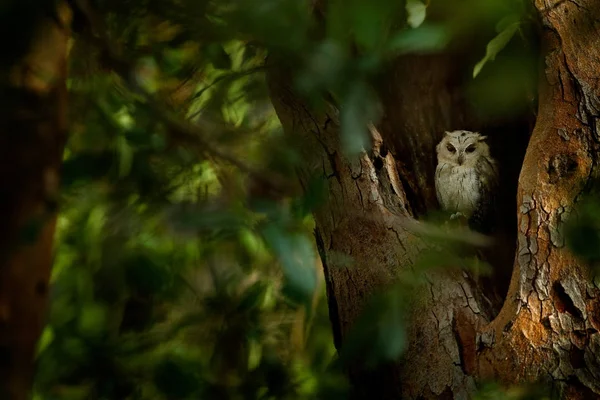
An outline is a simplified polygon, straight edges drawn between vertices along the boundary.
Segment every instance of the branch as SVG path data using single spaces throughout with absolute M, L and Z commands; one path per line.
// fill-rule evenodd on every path
M 203 88 L 197 93 L 193 97 L 194 100 L 202 96 L 207 90 L 211 88 L 217 84 L 227 80 L 232 79 L 231 80 L 246 76 L 251 74 L 265 69 L 265 65 L 261 65 L 242 71 L 236 71 L 230 74 L 222 75 L 218 77 L 212 82 Z
M 128 58 L 118 51 L 115 44 L 107 37 L 107 30 L 101 20 L 93 11 L 88 0 L 74 0 L 80 10 L 87 20 L 90 34 L 87 38 L 95 45 L 105 53 L 106 60 L 110 67 L 120 76 L 122 81 L 130 91 L 141 95 L 140 103 L 147 105 L 155 115 L 170 128 L 170 135 L 178 141 L 191 146 L 229 163 L 247 174 L 253 179 L 278 192 L 287 192 L 290 188 L 289 181 L 277 176 L 270 176 L 238 159 L 219 148 L 206 138 L 205 128 L 197 123 L 193 124 L 186 120 L 176 116 L 174 112 L 168 111 L 168 105 L 144 89 L 133 84 L 128 76 L 133 69 L 134 61 Z M 254 69 L 241 72 L 239 76 L 243 76 L 265 67 L 261 66 Z M 216 79 L 211 86 L 229 77 L 225 76 L 220 79 Z

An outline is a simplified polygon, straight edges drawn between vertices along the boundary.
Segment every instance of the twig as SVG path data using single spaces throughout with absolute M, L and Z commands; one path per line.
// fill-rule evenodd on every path
M 253 178 L 265 184 L 273 189 L 280 190 L 284 189 L 289 186 L 285 181 L 278 177 L 274 176 L 267 176 L 261 171 L 229 154 L 221 149 L 217 147 L 203 137 L 203 130 L 199 128 L 197 124 L 193 124 L 166 111 L 166 106 L 150 98 L 147 98 L 146 104 L 155 115 L 172 129 L 170 134 L 181 142 L 188 144 L 215 157 L 227 162 Z
M 203 88 L 197 93 L 193 96 L 193 100 L 199 98 L 207 90 L 219 83 L 225 80 L 238 78 L 249 75 L 258 71 L 265 70 L 266 66 L 263 64 L 246 70 L 240 71 L 236 71 L 232 73 L 219 76 L 212 82 Z
M 175 135 L 177 139 L 200 149 L 233 165 L 253 178 L 278 191 L 284 191 L 289 185 L 286 181 L 280 178 L 267 175 L 220 149 L 206 139 L 204 132 L 197 124 L 193 124 L 166 111 L 168 106 L 143 89 L 143 101 L 155 114 L 159 118 L 172 129 L 170 135 Z M 89 4 L 88 0 L 74 0 L 87 19 L 92 34 L 97 36 L 90 38 L 99 48 L 105 51 L 107 57 L 114 71 L 118 73 L 126 86 L 134 92 L 140 93 L 140 88 L 134 87 L 127 76 L 132 69 L 133 61 L 129 60 L 118 51 L 107 36 L 107 31 L 104 27 L 102 21 L 96 17 Z M 255 72 L 255 68 L 242 73 L 246 74 Z M 260 66 L 256 70 L 264 67 Z
M 203 88 L 197 93 L 192 97 L 192 101 L 197 99 L 201 97 L 206 91 L 214 86 L 219 83 L 226 80 L 240 78 L 265 69 L 265 65 L 261 65 L 242 71 L 237 71 L 230 74 L 222 75 L 218 77 L 212 82 Z M 203 110 L 199 110 L 191 115 L 189 119 L 193 119 L 199 115 Z

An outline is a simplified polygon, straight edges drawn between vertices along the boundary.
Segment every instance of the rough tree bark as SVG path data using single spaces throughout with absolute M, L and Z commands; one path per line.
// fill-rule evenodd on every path
M 566 1 L 535 0 L 535 6 L 543 23 L 541 35 L 544 51 L 539 82 L 539 106 L 537 119 L 519 176 L 517 202 L 510 202 L 518 223 L 514 233 L 517 245 L 509 291 L 498 316 L 490 315 L 479 301 L 481 288 L 461 272 L 428 274 L 430 294 L 414 305 L 414 314 L 409 332 L 409 349 L 400 361 L 371 373 L 354 367 L 349 373 L 358 397 L 367 395 L 373 398 L 466 398 L 480 380 L 492 378 L 507 384 L 541 381 L 548 383 L 565 399 L 600 399 L 600 292 L 590 278 L 586 266 L 565 248 L 560 226 L 589 182 L 598 176 L 598 147 L 600 143 L 600 24 L 600 9 L 594 0 Z M 406 217 L 413 220 L 437 207 L 433 187 L 434 147 L 446 129 L 491 129 L 486 123 L 473 117 L 465 100 L 462 76 L 467 65 L 460 65 L 451 54 L 432 56 L 411 56 L 398 59 L 385 75 L 380 93 L 386 113 L 374 136 L 374 148 L 355 162 L 345 158 L 340 151 L 339 128 L 336 112 L 312 112 L 290 88 L 290 76 L 279 68 L 268 71 L 272 102 L 287 133 L 301 136 L 307 144 L 298 178 L 304 183 L 316 172 L 327 178 L 330 198 L 327 204 L 315 213 L 317 243 L 321 252 L 328 291 L 330 313 L 336 346 L 340 345 L 370 294 L 393 282 L 400 272 L 412 265 L 423 241 L 406 229 Z M 513 144 L 529 128 L 517 121 L 512 130 L 496 121 L 493 130 L 511 132 Z M 351 269 L 335 263 L 339 252 L 353 256 L 356 264 Z M 521 163 L 518 155 L 511 160 Z
M 66 4 L 60 3 L 57 14 L 40 19 L 29 50 L 23 58 L 12 65 L 0 93 L 0 159 L 2 163 L 0 170 L 0 210 L 2 223 L 0 231 L 0 399 L 28 400 L 34 369 L 35 347 L 45 321 L 56 212 L 56 198 L 59 173 L 67 127 L 66 112 L 66 78 L 69 31 L 71 13 Z
M 600 65 L 600 9 L 595 1 L 555 2 L 539 0 L 534 3 L 543 19 L 543 41 L 546 47 L 544 70 L 539 83 L 539 107 L 536 125 L 531 138 L 520 176 L 517 200 L 519 204 L 518 245 L 509 295 L 500 314 L 481 334 L 486 348 L 477 355 L 477 372 L 483 376 L 495 375 L 505 382 L 528 381 L 545 378 L 557 385 L 566 398 L 600 398 L 600 290 L 592 281 L 587 266 L 571 254 L 565 247 L 560 228 L 580 195 L 598 176 L 600 97 L 600 83 L 598 76 Z

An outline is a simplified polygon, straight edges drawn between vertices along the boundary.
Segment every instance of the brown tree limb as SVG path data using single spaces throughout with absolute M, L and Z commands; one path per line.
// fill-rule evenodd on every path
M 540 78 L 540 101 L 537 121 L 524 162 L 518 188 L 519 214 L 518 246 L 509 296 L 501 313 L 484 332 L 489 339 L 479 357 L 479 373 L 483 376 L 496 376 L 507 382 L 550 380 L 561 390 L 566 399 L 600 398 L 600 365 L 598 361 L 600 346 L 600 290 L 593 282 L 587 265 L 572 255 L 565 246 L 562 228 L 578 199 L 599 176 L 598 157 L 600 146 L 597 121 L 600 117 L 600 84 L 597 76 L 600 65 L 600 29 L 596 23 L 600 18 L 600 7 L 593 1 L 551 3 L 539 0 L 534 3 L 543 17 L 545 50 L 544 72 Z
M 16 63 L 11 71 L 9 84 L 1 89 L 0 156 L 2 163 L 0 170 L 2 224 L 0 230 L 0 398 L 16 400 L 28 400 L 34 369 L 35 346 L 45 322 L 53 243 L 59 174 L 67 128 L 66 111 L 66 86 L 67 60 L 70 34 L 63 28 L 71 23 L 71 9 L 61 1 L 57 13 L 59 21 L 47 17 L 38 24 L 31 47 L 24 58 Z

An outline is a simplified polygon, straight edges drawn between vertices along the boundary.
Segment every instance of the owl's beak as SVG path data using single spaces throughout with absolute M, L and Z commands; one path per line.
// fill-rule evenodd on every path
M 462 153 L 460 156 L 459 154 L 458 161 L 459 165 L 462 165 L 464 161 L 464 156 Z

